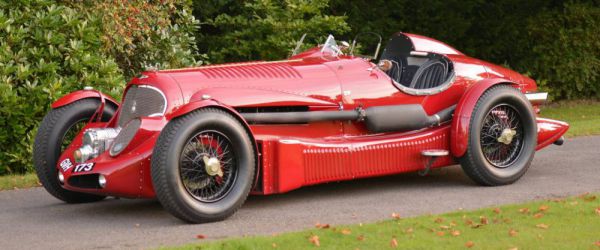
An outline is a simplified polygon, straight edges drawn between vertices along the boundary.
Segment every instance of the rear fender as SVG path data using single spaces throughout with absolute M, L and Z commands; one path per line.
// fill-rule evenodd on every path
M 192 101 L 176 109 L 165 117 L 170 120 L 184 115 L 199 109 L 206 108 L 217 108 L 225 111 L 229 113 L 233 116 L 243 125 L 246 130 L 255 149 L 255 164 L 256 168 L 255 179 L 253 186 L 253 189 L 258 183 L 259 172 L 260 168 L 258 159 L 259 149 L 254 136 L 251 129 L 249 125 L 241 116 L 236 110 L 228 106 L 222 104 L 216 100 L 206 98 L 208 99 Z
M 477 102 L 484 92 L 493 86 L 500 84 L 509 84 L 518 87 L 516 83 L 508 81 L 505 79 L 494 78 L 482 80 L 471 86 L 461 98 L 457 105 L 452 122 L 451 133 L 451 152 L 454 157 L 460 157 L 464 155 L 467 149 L 468 143 L 470 122 L 471 120 L 471 116 Z

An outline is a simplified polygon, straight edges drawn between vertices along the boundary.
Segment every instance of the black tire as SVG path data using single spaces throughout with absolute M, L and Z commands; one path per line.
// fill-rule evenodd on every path
M 481 185 L 492 186 L 511 184 L 523 176 L 529 167 L 534 156 L 537 142 L 537 124 L 532 107 L 524 95 L 517 89 L 508 85 L 498 85 L 487 90 L 479 99 L 472 113 L 469 130 L 468 147 L 466 153 L 459 159 L 463 170 L 472 180 Z M 507 128 L 510 139 L 504 141 L 500 139 Z
M 33 156 L 34 166 L 39 180 L 45 189 L 53 196 L 67 203 L 84 203 L 102 200 L 106 196 L 101 196 L 70 191 L 63 188 L 58 180 L 58 176 L 57 161 L 60 156 L 62 144 L 66 134 L 78 123 L 89 120 L 100 105 L 100 100 L 92 98 L 77 101 L 67 105 L 51 110 L 43 119 L 37 132 L 33 149 Z M 116 107 L 107 103 L 105 106 L 102 118 L 103 121 L 107 121 L 116 113 Z
M 209 108 L 195 111 L 170 121 L 161 132 L 154 149 L 151 164 L 152 183 L 158 199 L 164 208 L 174 216 L 184 221 L 192 223 L 199 223 L 223 220 L 236 212 L 246 200 L 252 186 L 255 173 L 255 156 L 254 147 L 247 130 L 229 113 L 219 109 Z M 218 176 L 211 176 L 206 167 L 205 160 L 200 160 L 198 147 L 203 151 L 208 148 L 207 154 L 211 152 L 213 138 L 217 138 L 218 144 L 223 154 L 230 146 L 232 151 L 227 151 L 227 157 L 233 161 L 224 162 L 224 155 L 219 156 L 220 168 L 228 172 L 220 179 L 227 184 L 218 184 Z M 201 195 L 209 186 L 216 189 L 219 193 L 218 199 L 209 200 Z M 211 144 L 203 142 L 210 136 Z M 189 173 L 198 173 L 190 178 Z M 188 152 L 193 155 L 188 158 Z M 213 152 L 219 154 L 218 149 Z M 194 151 L 189 149 L 190 144 Z

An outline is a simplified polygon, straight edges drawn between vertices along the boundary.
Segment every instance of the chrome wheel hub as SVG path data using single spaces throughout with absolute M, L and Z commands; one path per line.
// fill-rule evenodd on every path
M 219 159 L 217 157 L 213 157 L 203 156 L 203 160 L 207 174 L 211 176 L 216 176 L 223 177 L 223 173 Z
M 514 137 L 517 133 L 516 130 L 508 128 L 505 128 L 497 139 L 497 141 L 506 145 L 510 145 L 512 142 Z

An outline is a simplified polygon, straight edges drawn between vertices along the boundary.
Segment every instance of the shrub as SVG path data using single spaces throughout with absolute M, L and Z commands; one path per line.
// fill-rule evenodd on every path
M 110 93 L 116 93 L 117 88 L 122 85 L 123 79 L 115 61 L 98 52 L 102 45 L 100 37 L 100 20 L 67 7 L 57 5 L 50 1 L 23 1 L 0 2 L 0 127 L 0 174 L 23 172 L 31 169 L 31 152 L 33 140 L 39 122 L 47 111 L 51 102 L 63 95 L 86 85 L 90 85 Z
M 80 10 L 97 16 L 102 22 L 102 51 L 114 59 L 123 71 L 126 79 L 130 79 L 149 66 L 160 68 L 177 68 L 197 64 L 195 56 L 197 52 L 194 36 L 198 23 L 191 11 L 191 1 L 169 0 L 156 1 L 138 0 L 123 1 L 119 0 L 110 0 L 106 1 L 86 1 L 72 5 Z M 73 1 L 65 1 L 69 3 Z
M 242 1 L 228 0 L 230 1 L 195 1 L 196 12 L 203 21 L 202 31 L 207 30 L 198 36 L 199 49 L 206 54 L 211 62 L 283 59 L 289 56 L 297 41 L 304 33 L 308 33 L 306 43 L 315 43 L 316 39 L 324 39 L 328 33 L 342 34 L 350 30 L 345 21 L 345 17 L 329 15 L 324 13 L 328 6 L 328 0 L 288 0 L 284 1 L 272 0 L 264 0 Z M 218 10 L 228 10 L 228 12 L 220 14 Z M 213 7 L 204 10 L 207 5 Z

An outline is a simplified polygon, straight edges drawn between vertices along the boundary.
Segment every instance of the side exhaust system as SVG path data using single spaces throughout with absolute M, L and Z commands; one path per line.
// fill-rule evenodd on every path
M 366 109 L 359 108 L 355 110 L 343 111 L 318 111 L 296 112 L 276 112 L 254 113 L 241 113 L 242 117 L 249 123 L 258 124 L 293 124 L 326 121 L 364 121 L 369 131 L 376 133 L 419 129 L 427 127 L 437 126 L 451 120 L 456 106 L 454 105 L 430 116 L 426 113 L 422 106 L 418 104 L 411 104 L 407 105 L 398 105 L 371 107 Z

